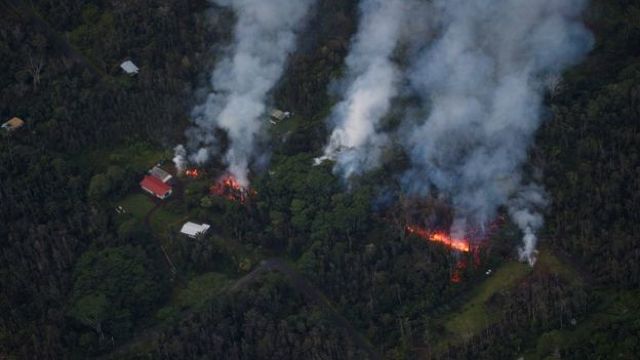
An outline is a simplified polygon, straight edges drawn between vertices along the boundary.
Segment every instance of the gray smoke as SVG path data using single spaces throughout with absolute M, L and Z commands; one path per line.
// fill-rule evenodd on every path
M 510 216 L 514 222 L 523 232 L 523 245 L 519 250 L 520 259 L 528 261 L 530 265 L 534 265 L 536 258 L 536 249 L 537 238 L 535 234 L 543 224 L 543 217 L 540 212 L 548 205 L 548 201 L 545 196 L 545 192 L 543 188 L 536 184 L 531 184 L 521 187 L 517 193 L 508 200 L 508 207 Z
M 173 161 L 177 170 L 178 174 L 182 174 L 185 171 L 187 164 L 186 162 L 187 152 L 184 146 L 183 145 L 179 145 L 174 148 L 174 156 Z
M 212 0 L 218 5 L 231 7 L 235 11 L 237 18 L 233 43 L 215 68 L 210 80 L 212 89 L 205 102 L 193 109 L 192 116 L 194 126 L 186 132 L 189 143 L 189 161 L 201 164 L 209 160 L 210 156 L 217 153 L 219 149 L 214 133 L 217 128 L 226 131 L 230 144 L 224 158 L 229 170 L 243 186 L 248 184 L 248 167 L 256 152 L 255 145 L 256 139 L 264 129 L 267 95 L 281 77 L 289 53 L 295 49 L 296 35 L 315 0 Z M 185 160 L 176 153 L 178 162 Z
M 405 177 L 406 183 L 414 189 L 423 190 L 434 187 L 451 198 L 457 217 L 452 229 L 452 233 L 462 233 L 470 226 L 485 226 L 495 215 L 499 206 L 507 205 L 512 218 L 524 233 L 524 245 L 520 251 L 521 257 L 533 264 L 535 257 L 536 232 L 542 225 L 543 218 L 539 211 L 546 203 L 543 189 L 535 185 L 523 186 L 521 171 L 534 135 L 540 124 L 543 99 L 547 79 L 552 79 L 569 66 L 579 61 L 592 46 L 593 38 L 578 19 L 585 6 L 585 0 L 433 0 L 433 11 L 438 13 L 439 34 L 418 57 L 407 74 L 413 88 L 424 100 L 426 116 L 406 122 L 400 138 L 412 158 L 413 168 Z
M 328 159 L 336 161 L 335 169 L 346 177 L 370 169 L 378 164 L 383 147 L 388 144 L 388 135 L 379 131 L 380 120 L 389 112 L 392 99 L 397 95 L 401 72 L 392 60 L 392 56 L 401 39 L 408 36 L 412 27 L 411 16 L 422 10 L 419 2 L 403 0 L 362 0 L 360 4 L 360 20 L 358 32 L 353 40 L 349 55 L 346 59 L 346 73 L 342 81 L 345 86 L 340 95 L 341 99 L 333 109 L 329 119 L 333 130 L 322 157 L 316 159 L 316 164 Z

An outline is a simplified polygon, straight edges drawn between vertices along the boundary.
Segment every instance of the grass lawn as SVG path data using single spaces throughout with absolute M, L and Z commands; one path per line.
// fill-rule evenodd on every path
M 515 261 L 509 261 L 498 268 L 484 281 L 476 286 L 467 302 L 461 307 L 452 310 L 450 314 L 441 319 L 447 333 L 440 345 L 444 347 L 447 343 L 454 343 L 468 339 L 477 334 L 495 321 L 491 313 L 485 304 L 493 295 L 501 291 L 506 291 L 528 275 L 532 270 L 528 265 Z M 560 261 L 549 249 L 541 248 L 536 267 L 544 269 L 552 273 L 557 274 L 565 280 L 571 282 L 582 282 L 582 279 L 576 270 Z
M 219 291 L 229 284 L 229 279 L 223 274 L 210 272 L 195 277 L 190 280 L 186 288 L 178 290 L 174 300 L 175 306 L 181 309 L 202 306 L 217 295 Z
M 200 309 L 217 296 L 218 296 L 223 289 L 232 282 L 226 275 L 219 273 L 209 272 L 194 277 L 190 279 L 186 287 L 182 288 L 174 288 L 170 302 L 156 313 L 156 318 L 162 323 L 172 323 L 181 319 L 181 315 L 191 311 Z
M 453 315 L 446 319 L 444 325 L 448 332 L 456 335 L 462 338 L 457 340 L 467 339 L 476 334 L 484 328 L 491 324 L 492 320 L 491 315 L 485 306 L 485 302 L 494 294 L 500 291 L 506 290 L 530 273 L 531 270 L 529 266 L 520 262 L 511 261 L 504 264 L 483 282 L 476 287 L 471 298 L 461 309 L 457 309 Z
M 134 216 L 137 220 L 142 221 L 147 214 L 151 211 L 155 205 L 151 198 L 147 195 L 142 193 L 136 193 L 128 196 L 116 204 L 121 206 L 130 214 Z
M 152 230 L 155 234 L 163 234 L 167 232 L 172 226 L 180 226 L 189 219 L 188 214 L 179 214 L 165 208 L 165 207 L 161 207 L 152 214 L 150 219 L 150 223 Z

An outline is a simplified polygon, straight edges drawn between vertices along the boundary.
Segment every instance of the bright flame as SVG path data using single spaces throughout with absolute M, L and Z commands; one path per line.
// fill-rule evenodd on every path
M 441 231 L 431 231 L 417 227 L 413 226 L 407 226 L 406 228 L 409 233 L 414 234 L 426 240 L 440 243 L 444 245 L 453 250 L 464 252 L 470 252 L 471 248 L 468 239 L 457 239 L 452 237 L 446 233 Z
M 189 177 L 196 178 L 200 175 L 200 171 L 196 168 L 192 168 L 194 169 L 188 169 L 185 171 L 185 175 Z
M 256 193 L 254 191 L 244 187 L 240 184 L 234 176 L 230 175 L 225 175 L 218 180 L 210 189 L 210 193 L 217 196 L 223 197 L 231 201 L 238 201 L 242 203 L 246 202 L 250 196 L 254 195 Z

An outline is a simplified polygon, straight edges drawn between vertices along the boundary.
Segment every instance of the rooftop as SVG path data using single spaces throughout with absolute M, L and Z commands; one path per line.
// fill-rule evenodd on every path
M 21 119 L 16 117 L 13 117 L 13 118 L 3 124 L 2 125 L 1 127 L 10 131 L 15 130 L 23 126 L 25 122 Z
M 166 183 L 172 179 L 172 175 L 163 169 L 157 166 L 156 166 L 150 170 L 149 173 L 152 176 L 158 179 L 164 183 Z
M 277 109 L 275 109 L 271 111 L 270 116 L 273 120 L 274 119 L 278 121 L 281 121 L 290 117 L 291 114 L 289 112 L 285 112 L 281 110 Z
M 210 227 L 210 225 L 206 224 L 198 224 L 191 222 L 186 222 L 182 227 L 180 231 L 181 233 L 193 238 L 194 238 L 200 234 L 203 234 L 207 232 Z
M 132 61 L 128 60 L 124 62 L 119 66 L 128 74 L 133 75 L 134 75 L 138 73 L 139 71 L 139 69 Z
M 163 197 L 170 193 L 172 190 L 171 186 L 170 186 L 158 179 L 152 176 L 147 175 L 140 183 L 141 187 L 154 194 L 159 197 Z

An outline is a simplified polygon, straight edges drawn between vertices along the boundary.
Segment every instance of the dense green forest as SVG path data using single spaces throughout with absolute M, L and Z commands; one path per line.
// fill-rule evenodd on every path
M 137 183 L 154 163 L 170 160 L 172 147 L 182 140 L 189 114 L 216 60 L 216 50 L 229 42 L 234 20 L 230 10 L 202 0 L 0 0 L 0 123 L 15 116 L 25 120 L 24 127 L 0 136 L 0 359 L 120 358 L 321 359 L 500 359 L 505 358 L 634 359 L 640 351 L 640 216 L 637 208 L 640 198 L 640 107 L 640 6 L 631 1 L 592 0 L 585 17 L 597 43 L 584 62 L 568 71 L 555 90 L 545 98 L 548 113 L 528 160 L 542 171 L 552 204 L 547 212 L 538 264 L 532 268 L 517 261 L 518 230 L 506 220 L 477 252 L 460 255 L 405 231 L 414 216 L 426 213 L 448 214 L 441 204 L 405 198 L 391 173 L 406 164 L 406 154 L 391 154 L 395 161 L 345 187 L 327 165 L 311 166 L 328 135 L 324 122 L 332 102 L 327 89 L 340 72 L 357 24 L 357 1 L 319 0 L 281 79 L 272 95 L 274 103 L 295 113 L 288 122 L 269 128 L 271 156 L 269 169 L 255 174 L 249 199 L 243 202 L 210 194 L 211 181 L 223 171 L 213 163 L 197 179 L 180 179 L 174 196 L 164 203 L 142 193 Z M 180 235 L 178 231 L 186 219 L 210 223 L 214 231 L 192 240 Z M 120 71 L 120 62 L 130 59 L 141 68 L 133 78 Z

